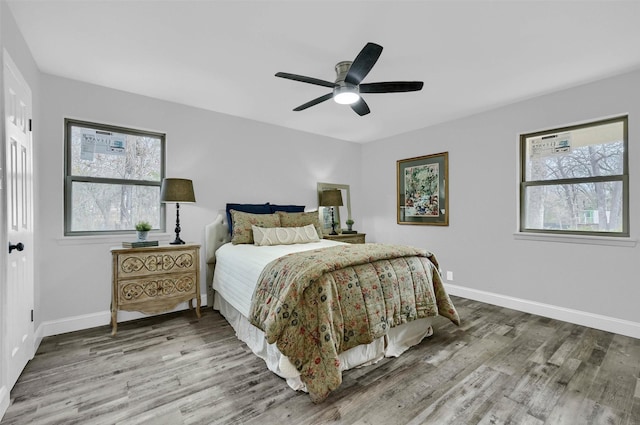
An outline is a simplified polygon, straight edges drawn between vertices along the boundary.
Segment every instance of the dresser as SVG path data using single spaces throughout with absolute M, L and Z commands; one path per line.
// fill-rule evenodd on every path
M 167 245 L 138 248 L 112 248 L 112 291 L 111 314 L 112 336 L 117 333 L 117 310 L 132 311 L 137 311 L 148 314 L 154 314 L 172 310 L 181 302 L 189 301 L 189 307 L 193 309 L 193 300 L 196 300 L 195 313 L 200 319 L 200 278 L 199 255 L 200 245 L 193 244 Z
M 326 239 L 342 242 L 356 244 L 361 244 L 365 243 L 365 238 L 366 234 L 362 233 L 353 233 L 355 234 L 350 234 L 328 235 L 324 235 L 323 238 Z

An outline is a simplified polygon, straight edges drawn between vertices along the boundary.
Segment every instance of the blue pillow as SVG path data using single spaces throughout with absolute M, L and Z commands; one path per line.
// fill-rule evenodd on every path
M 233 225 L 230 210 L 232 209 L 237 211 L 255 214 L 272 214 L 269 203 L 261 204 L 248 204 L 226 203 L 226 212 L 229 229 L 230 234 L 232 231 Z
M 281 205 L 269 204 L 271 213 L 274 213 L 279 211 L 286 212 L 304 212 L 305 210 L 305 206 L 293 205 Z

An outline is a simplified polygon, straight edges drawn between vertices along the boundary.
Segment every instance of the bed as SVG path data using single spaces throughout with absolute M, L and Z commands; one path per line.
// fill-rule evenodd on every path
M 285 379 L 290 388 L 309 392 L 313 402 L 321 402 L 341 384 L 342 371 L 374 363 L 385 357 L 396 357 L 431 334 L 433 316 L 442 315 L 459 325 L 459 317 L 443 287 L 435 257 L 426 251 L 402 246 L 375 244 L 352 245 L 318 238 L 315 226 L 306 229 L 314 241 L 302 243 L 271 243 L 261 246 L 258 240 L 241 243 L 232 242 L 228 215 L 222 213 L 206 227 L 205 236 L 208 287 L 214 308 L 225 317 L 241 340 L 258 356 L 263 359 L 270 370 Z M 258 224 L 243 228 L 234 221 L 233 235 L 251 239 L 248 227 L 259 234 L 268 230 L 272 237 L 280 226 L 261 218 Z M 293 216 L 309 218 L 310 214 L 284 211 L 277 213 L 288 220 Z M 298 238 L 303 229 L 289 223 L 288 233 L 298 232 Z M 238 217 L 258 216 L 250 213 L 236 213 Z M 393 283 L 388 286 L 383 284 L 393 276 Z M 409 290 L 402 285 L 409 280 Z

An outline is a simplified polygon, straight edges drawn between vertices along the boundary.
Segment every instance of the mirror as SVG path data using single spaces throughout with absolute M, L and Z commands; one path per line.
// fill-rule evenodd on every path
M 338 233 L 342 233 L 342 227 L 347 219 L 351 219 L 350 198 L 350 186 L 345 184 L 323 183 L 317 182 L 318 202 L 318 206 L 320 203 L 322 190 L 334 189 L 338 189 L 342 192 L 343 206 L 334 209 L 334 218 L 336 225 L 336 230 Z M 323 230 L 323 234 L 327 234 L 331 233 L 331 212 L 329 207 L 325 207 L 319 206 L 318 209 Z M 340 220 L 342 216 L 343 221 Z

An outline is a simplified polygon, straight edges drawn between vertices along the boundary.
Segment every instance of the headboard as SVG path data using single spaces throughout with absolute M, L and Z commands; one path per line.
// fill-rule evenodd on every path
M 230 241 L 230 236 L 228 224 L 225 212 L 223 211 L 218 213 L 218 215 L 214 221 L 205 226 L 205 259 L 207 266 L 206 280 L 208 296 L 213 297 L 211 288 L 216 258 L 215 253 L 218 248 L 224 244 Z

